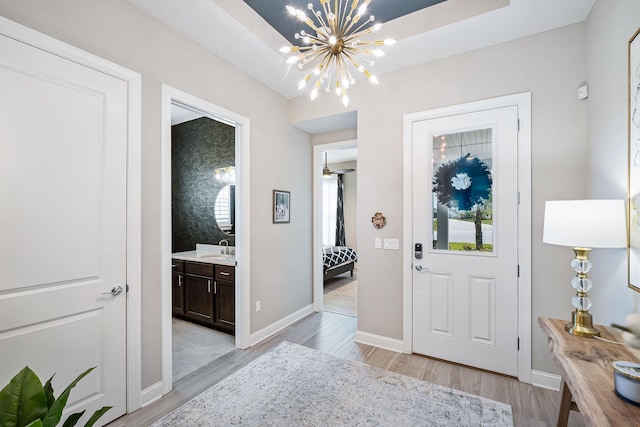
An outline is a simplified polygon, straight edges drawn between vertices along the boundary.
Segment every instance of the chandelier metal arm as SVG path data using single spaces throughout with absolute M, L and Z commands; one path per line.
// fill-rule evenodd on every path
M 373 65 L 373 58 L 385 54 L 381 49 L 373 49 L 373 45 L 392 45 L 394 40 L 363 41 L 359 39 L 378 30 L 382 24 L 372 24 L 374 17 L 363 19 L 366 9 L 372 0 L 319 0 L 321 8 L 315 9 L 312 3 L 307 6 L 314 16 L 310 17 L 302 11 L 287 5 L 288 10 L 309 28 L 309 32 L 302 31 L 294 35 L 296 39 L 302 38 L 304 45 L 281 48 L 282 53 L 296 52 L 288 58 L 287 63 L 291 64 L 298 63 L 298 68 L 303 69 L 308 65 L 313 66 L 299 83 L 300 90 L 313 78 L 315 80 L 311 94 L 312 100 L 316 97 L 320 88 L 326 83 L 326 90 L 331 92 L 331 87 L 335 84 L 335 92 L 341 97 L 344 105 L 348 104 L 347 91 L 355 81 L 350 68 L 353 67 L 370 79 L 372 83 L 377 83 L 377 78 L 368 71 L 360 62 Z

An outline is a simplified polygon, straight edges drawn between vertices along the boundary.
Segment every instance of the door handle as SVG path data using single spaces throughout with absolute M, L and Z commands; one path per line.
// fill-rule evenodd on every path
M 102 293 L 102 295 L 111 295 L 116 296 L 122 293 L 123 291 L 123 287 L 120 285 L 116 285 L 108 292 Z
M 415 267 L 416 271 L 420 272 L 424 270 L 424 271 L 428 271 L 428 269 L 426 268 L 422 268 L 424 267 L 420 264 L 416 264 Z

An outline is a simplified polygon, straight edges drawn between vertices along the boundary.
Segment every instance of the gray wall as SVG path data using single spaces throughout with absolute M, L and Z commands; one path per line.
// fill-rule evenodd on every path
M 161 84 L 166 84 L 249 118 L 251 129 L 251 208 L 251 279 L 250 288 L 251 306 L 257 298 L 263 301 L 261 313 L 251 312 L 251 331 L 255 332 L 312 303 L 311 252 L 311 148 L 309 135 L 289 125 L 287 100 L 124 0 L 24 0 L 0 0 L 0 15 L 140 73 L 142 77 L 142 370 L 142 388 L 148 387 L 161 380 L 160 292 L 159 287 L 162 268 L 160 255 L 161 209 Z M 286 225 L 272 225 L 271 202 L 273 189 L 291 190 L 291 223 Z M 273 164 L 287 164 L 288 168 L 273 168 Z
M 576 87 L 587 78 L 585 40 L 586 25 L 581 23 L 383 75 L 379 86 L 355 85 L 350 90 L 350 109 L 357 110 L 358 166 L 358 224 L 359 282 L 367 284 L 359 290 L 359 312 L 358 327 L 360 331 L 395 339 L 402 339 L 402 271 L 403 261 L 401 251 L 376 251 L 373 246 L 375 231 L 369 221 L 374 212 L 382 211 L 386 217 L 385 237 L 402 238 L 403 114 L 515 93 L 532 91 L 532 202 L 533 206 L 532 241 L 533 263 L 532 291 L 533 367 L 542 371 L 557 372 L 537 325 L 538 315 L 567 318 L 571 309 L 570 299 L 572 295 L 570 283 L 560 279 L 568 269 L 572 254 L 560 255 L 541 242 L 544 200 L 559 198 L 579 198 L 585 196 L 585 173 L 587 162 L 587 105 L 576 98 Z M 332 95 L 316 99 L 313 109 L 307 108 L 307 97 L 292 99 L 292 123 L 333 114 L 340 105 Z
M 221 231 L 217 225 L 214 213 L 214 207 L 218 191 L 230 183 L 215 178 L 215 169 L 235 166 L 235 127 L 205 117 L 172 126 L 171 148 L 172 156 L 172 252 L 195 250 L 196 244 L 217 244 L 223 239 L 228 239 L 230 246 L 235 246 L 235 237 Z

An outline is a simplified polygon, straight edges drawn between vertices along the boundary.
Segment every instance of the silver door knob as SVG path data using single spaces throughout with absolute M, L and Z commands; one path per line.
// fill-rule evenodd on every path
M 111 295 L 116 296 L 122 293 L 123 291 L 123 287 L 120 285 L 115 285 L 111 290 L 110 292 L 106 292 L 102 294 L 105 295 Z
M 422 265 L 418 265 L 420 264 L 416 265 L 415 264 L 415 269 L 419 272 L 423 270 L 423 269 Z

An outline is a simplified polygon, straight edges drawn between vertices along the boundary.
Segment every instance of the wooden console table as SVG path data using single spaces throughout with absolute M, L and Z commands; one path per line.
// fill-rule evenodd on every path
M 610 343 L 594 338 L 585 338 L 569 334 L 564 330 L 565 320 L 540 317 L 538 323 L 547 337 L 553 359 L 562 371 L 562 391 L 557 426 L 566 427 L 573 400 L 584 417 L 586 424 L 590 426 L 640 426 L 640 408 L 625 402 L 615 395 L 612 362 L 619 360 L 640 362 L 640 351 L 623 345 Z M 597 325 L 603 338 L 614 341 L 621 341 L 620 335 L 613 328 Z

